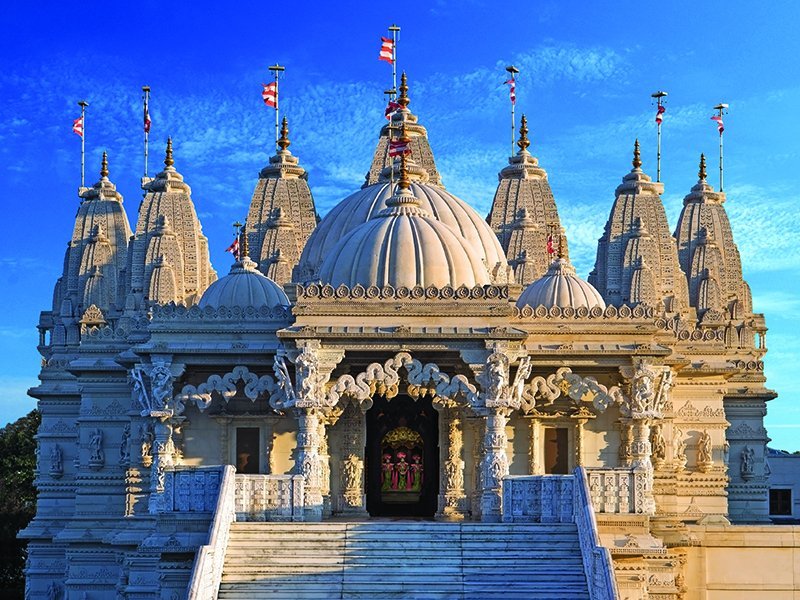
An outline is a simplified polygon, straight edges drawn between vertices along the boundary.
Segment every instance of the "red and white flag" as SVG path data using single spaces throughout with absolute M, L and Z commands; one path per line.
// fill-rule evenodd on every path
M 390 100 L 386 109 L 385 110 L 385 116 L 387 120 L 391 120 L 394 115 L 401 109 L 401 105 L 398 103 Z
M 233 242 L 226 250 L 226 252 L 231 252 L 235 260 L 238 261 L 240 257 L 239 254 L 240 253 L 239 246 L 239 236 L 236 236 Z
M 144 132 L 149 134 L 151 127 L 152 122 L 149 113 L 149 108 L 145 105 L 144 109 L 143 124 Z
M 655 118 L 655 122 L 660 126 L 663 120 L 663 116 L 666 110 L 665 106 L 663 105 L 659 105 L 657 109 L 657 113 Z
M 83 137 L 84 127 L 84 117 L 82 116 L 73 121 L 73 125 L 72 132 L 82 137 Z
M 512 105 L 515 105 L 516 101 L 516 82 L 514 78 L 512 78 L 505 81 L 504 83 L 510 86 L 509 90 L 510 98 Z
M 724 126 L 722 116 L 719 115 L 715 115 L 710 118 L 717 123 L 717 128 L 719 133 L 722 134 L 724 130 Z
M 392 39 L 381 37 L 381 46 L 379 54 L 379 59 L 391 63 L 389 64 L 394 64 L 394 43 Z
M 273 82 L 269 84 L 262 84 L 263 88 L 262 93 L 262 98 L 264 102 L 268 107 L 277 108 L 278 98 L 277 82 Z
M 547 238 L 546 248 L 547 250 L 547 254 L 551 256 L 555 254 L 554 242 L 552 234 L 549 234 Z
M 401 140 L 400 139 L 390 140 L 389 147 L 389 156 L 392 157 L 411 154 L 410 142 Z

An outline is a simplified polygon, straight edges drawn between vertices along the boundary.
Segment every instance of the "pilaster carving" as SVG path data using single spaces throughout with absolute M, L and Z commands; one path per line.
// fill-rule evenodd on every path
M 741 460 L 740 473 L 742 478 L 746 481 L 752 479 L 755 473 L 755 450 L 748 445 L 745 445 L 741 452 Z
M 61 448 L 58 444 L 53 444 L 50 451 L 50 464 L 49 475 L 54 479 L 60 479 L 63 475 L 63 456 Z
M 341 476 L 340 482 L 341 492 L 340 508 L 344 514 L 365 515 L 364 474 L 364 452 L 366 435 L 364 414 L 355 403 L 349 403 L 345 409 L 340 421 L 342 423 Z
M 103 448 L 103 440 L 104 436 L 103 431 L 99 428 L 95 428 L 90 434 L 89 449 L 90 447 L 89 467 L 94 470 L 100 470 L 105 464 L 105 454 Z
M 704 430 L 700 435 L 698 439 L 697 452 L 697 468 L 702 472 L 709 472 L 713 467 L 713 445 L 711 437 L 708 430 Z
M 440 436 L 441 443 L 440 448 L 441 463 L 440 474 L 440 489 L 437 516 L 444 519 L 453 520 L 464 519 L 466 507 L 466 497 L 464 491 L 464 462 L 461 455 L 463 447 L 463 420 L 457 408 L 451 407 L 440 409 L 440 414 L 443 418 L 440 425 L 443 435 Z
M 538 475 L 543 473 L 543 468 L 540 454 L 541 442 L 541 421 L 536 418 L 532 418 L 529 422 L 529 475 Z

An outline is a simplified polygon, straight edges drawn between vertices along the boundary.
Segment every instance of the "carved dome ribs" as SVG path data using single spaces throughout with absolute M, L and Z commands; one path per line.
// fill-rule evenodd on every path
M 441 188 L 424 184 L 419 177 L 414 181 L 413 164 L 410 160 L 411 191 L 420 202 L 420 207 L 433 218 L 452 228 L 454 232 L 463 238 L 489 271 L 493 283 L 506 283 L 508 268 L 504 253 L 497 238 L 484 220 L 465 202 Z M 389 181 L 362 189 L 346 198 L 331 210 L 313 232 L 303 252 L 294 275 L 294 281 L 309 282 L 317 279 L 323 261 L 344 237 L 357 227 L 376 217 L 385 208 L 392 193 Z
M 319 281 L 335 286 L 345 285 L 409 287 L 420 286 L 451 287 L 483 285 L 490 284 L 490 278 L 482 259 L 457 232 L 447 225 L 433 218 L 421 207 L 422 203 L 410 190 L 401 190 L 389 199 L 387 207 L 374 218 L 359 226 L 341 239 L 327 255 L 319 270 Z
M 202 296 L 198 304 L 201 309 L 208 307 L 218 309 L 222 307 L 229 308 L 263 308 L 288 307 L 290 303 L 282 288 L 275 282 L 258 271 L 256 263 L 245 256 L 242 260 L 233 264 L 228 275 L 212 283 Z
M 541 278 L 529 285 L 520 296 L 516 304 L 519 309 L 528 306 L 534 308 L 543 306 L 549 309 L 553 307 L 564 308 L 569 307 L 577 309 L 583 307 L 590 309 L 598 307 L 604 310 L 606 305 L 598 291 L 590 284 L 577 277 L 574 267 L 564 258 L 560 258 L 552 262 L 546 274 Z

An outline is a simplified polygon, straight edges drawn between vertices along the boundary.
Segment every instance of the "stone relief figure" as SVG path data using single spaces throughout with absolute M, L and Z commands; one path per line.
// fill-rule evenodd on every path
M 651 409 L 655 393 L 653 389 L 653 375 L 649 369 L 642 363 L 637 366 L 632 386 L 631 403 L 631 413 L 643 413 Z
M 342 471 L 342 486 L 345 493 L 357 491 L 360 495 L 362 486 L 361 486 L 363 467 L 362 463 L 355 454 L 350 454 L 347 459 L 343 462 Z
M 123 430 L 122 437 L 119 450 L 119 462 L 123 465 L 129 463 L 130 459 L 130 445 L 129 443 L 130 439 L 131 427 L 129 423 L 125 425 Z
M 697 462 L 698 468 L 703 471 L 707 471 L 713 463 L 712 453 L 713 449 L 711 437 L 707 430 L 704 430 L 700 436 L 698 441 L 697 456 Z
M 666 460 L 666 441 L 663 432 L 663 425 L 660 424 L 653 427 L 651 435 L 652 455 L 653 461 L 658 467 Z
M 103 433 L 101 429 L 95 428 L 91 433 L 89 446 L 91 450 L 89 461 L 89 466 L 96 469 L 100 468 L 104 465 L 105 457 L 102 449 Z
M 507 358 L 501 353 L 495 352 L 487 358 L 483 373 L 481 378 L 481 382 L 485 391 L 485 399 L 497 402 L 505 398 L 508 391 Z
M 683 439 L 683 433 L 681 429 L 675 429 L 673 441 L 673 449 L 675 464 L 680 468 L 684 468 L 687 462 L 686 451 L 686 445 Z
M 741 452 L 741 476 L 745 479 L 750 479 L 754 474 L 755 453 L 754 449 L 746 445 Z
M 139 432 L 141 452 L 142 464 L 145 467 L 150 467 L 152 463 L 152 444 L 154 439 L 154 435 L 152 425 L 147 425 L 143 426 L 140 426 Z
M 50 454 L 50 476 L 57 479 L 63 475 L 63 467 L 62 452 L 60 447 L 58 444 L 54 444 L 51 449 Z
M 168 367 L 162 364 L 156 364 L 153 368 L 150 374 L 151 383 L 152 405 L 152 410 L 161 411 L 168 407 L 168 401 L 172 395 L 172 386 L 173 377 Z

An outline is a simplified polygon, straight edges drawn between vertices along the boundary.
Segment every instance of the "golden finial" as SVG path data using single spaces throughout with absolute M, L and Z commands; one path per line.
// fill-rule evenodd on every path
M 408 92 L 407 77 L 405 71 L 401 75 L 401 83 L 399 87 L 399 97 L 397 103 L 401 105 L 401 107 L 406 108 L 410 103 L 407 93 Z
M 165 158 L 164 163 L 166 167 L 172 167 L 174 164 L 172 146 L 172 141 L 170 136 L 168 139 L 166 149 L 166 154 Z
M 560 231 L 558 237 L 558 258 L 563 260 L 564 256 L 564 238 Z
M 288 131 L 288 121 L 286 116 L 283 116 L 282 123 L 280 133 L 280 137 L 277 143 L 283 152 L 290 146 L 290 141 L 288 138 L 289 129 Z
M 632 165 L 633 165 L 634 169 L 641 169 L 642 163 L 640 156 L 640 148 L 638 138 L 635 141 Z
M 246 230 L 246 222 L 241 230 L 240 238 L 241 240 L 241 247 L 240 260 L 245 257 L 249 257 L 249 245 L 248 238 Z
M 101 166 L 100 174 L 101 178 L 107 178 L 109 175 L 108 166 L 107 153 L 105 150 L 102 155 Z
M 410 149 L 402 151 L 401 159 L 400 179 L 398 185 L 401 190 L 410 188 L 410 180 L 408 179 L 407 160 L 407 155 Z M 411 141 L 407 134 L 405 121 L 403 121 L 401 129 L 401 134 L 399 141 L 403 142 L 407 146 Z
M 528 132 L 527 121 L 526 117 L 523 113 L 521 120 L 520 130 L 520 136 L 517 144 L 521 151 L 525 151 L 529 146 L 530 142 L 527 136 Z
M 700 158 L 700 163 L 698 176 L 701 181 L 705 181 L 707 176 L 706 169 L 706 162 L 705 157 L 702 152 Z

